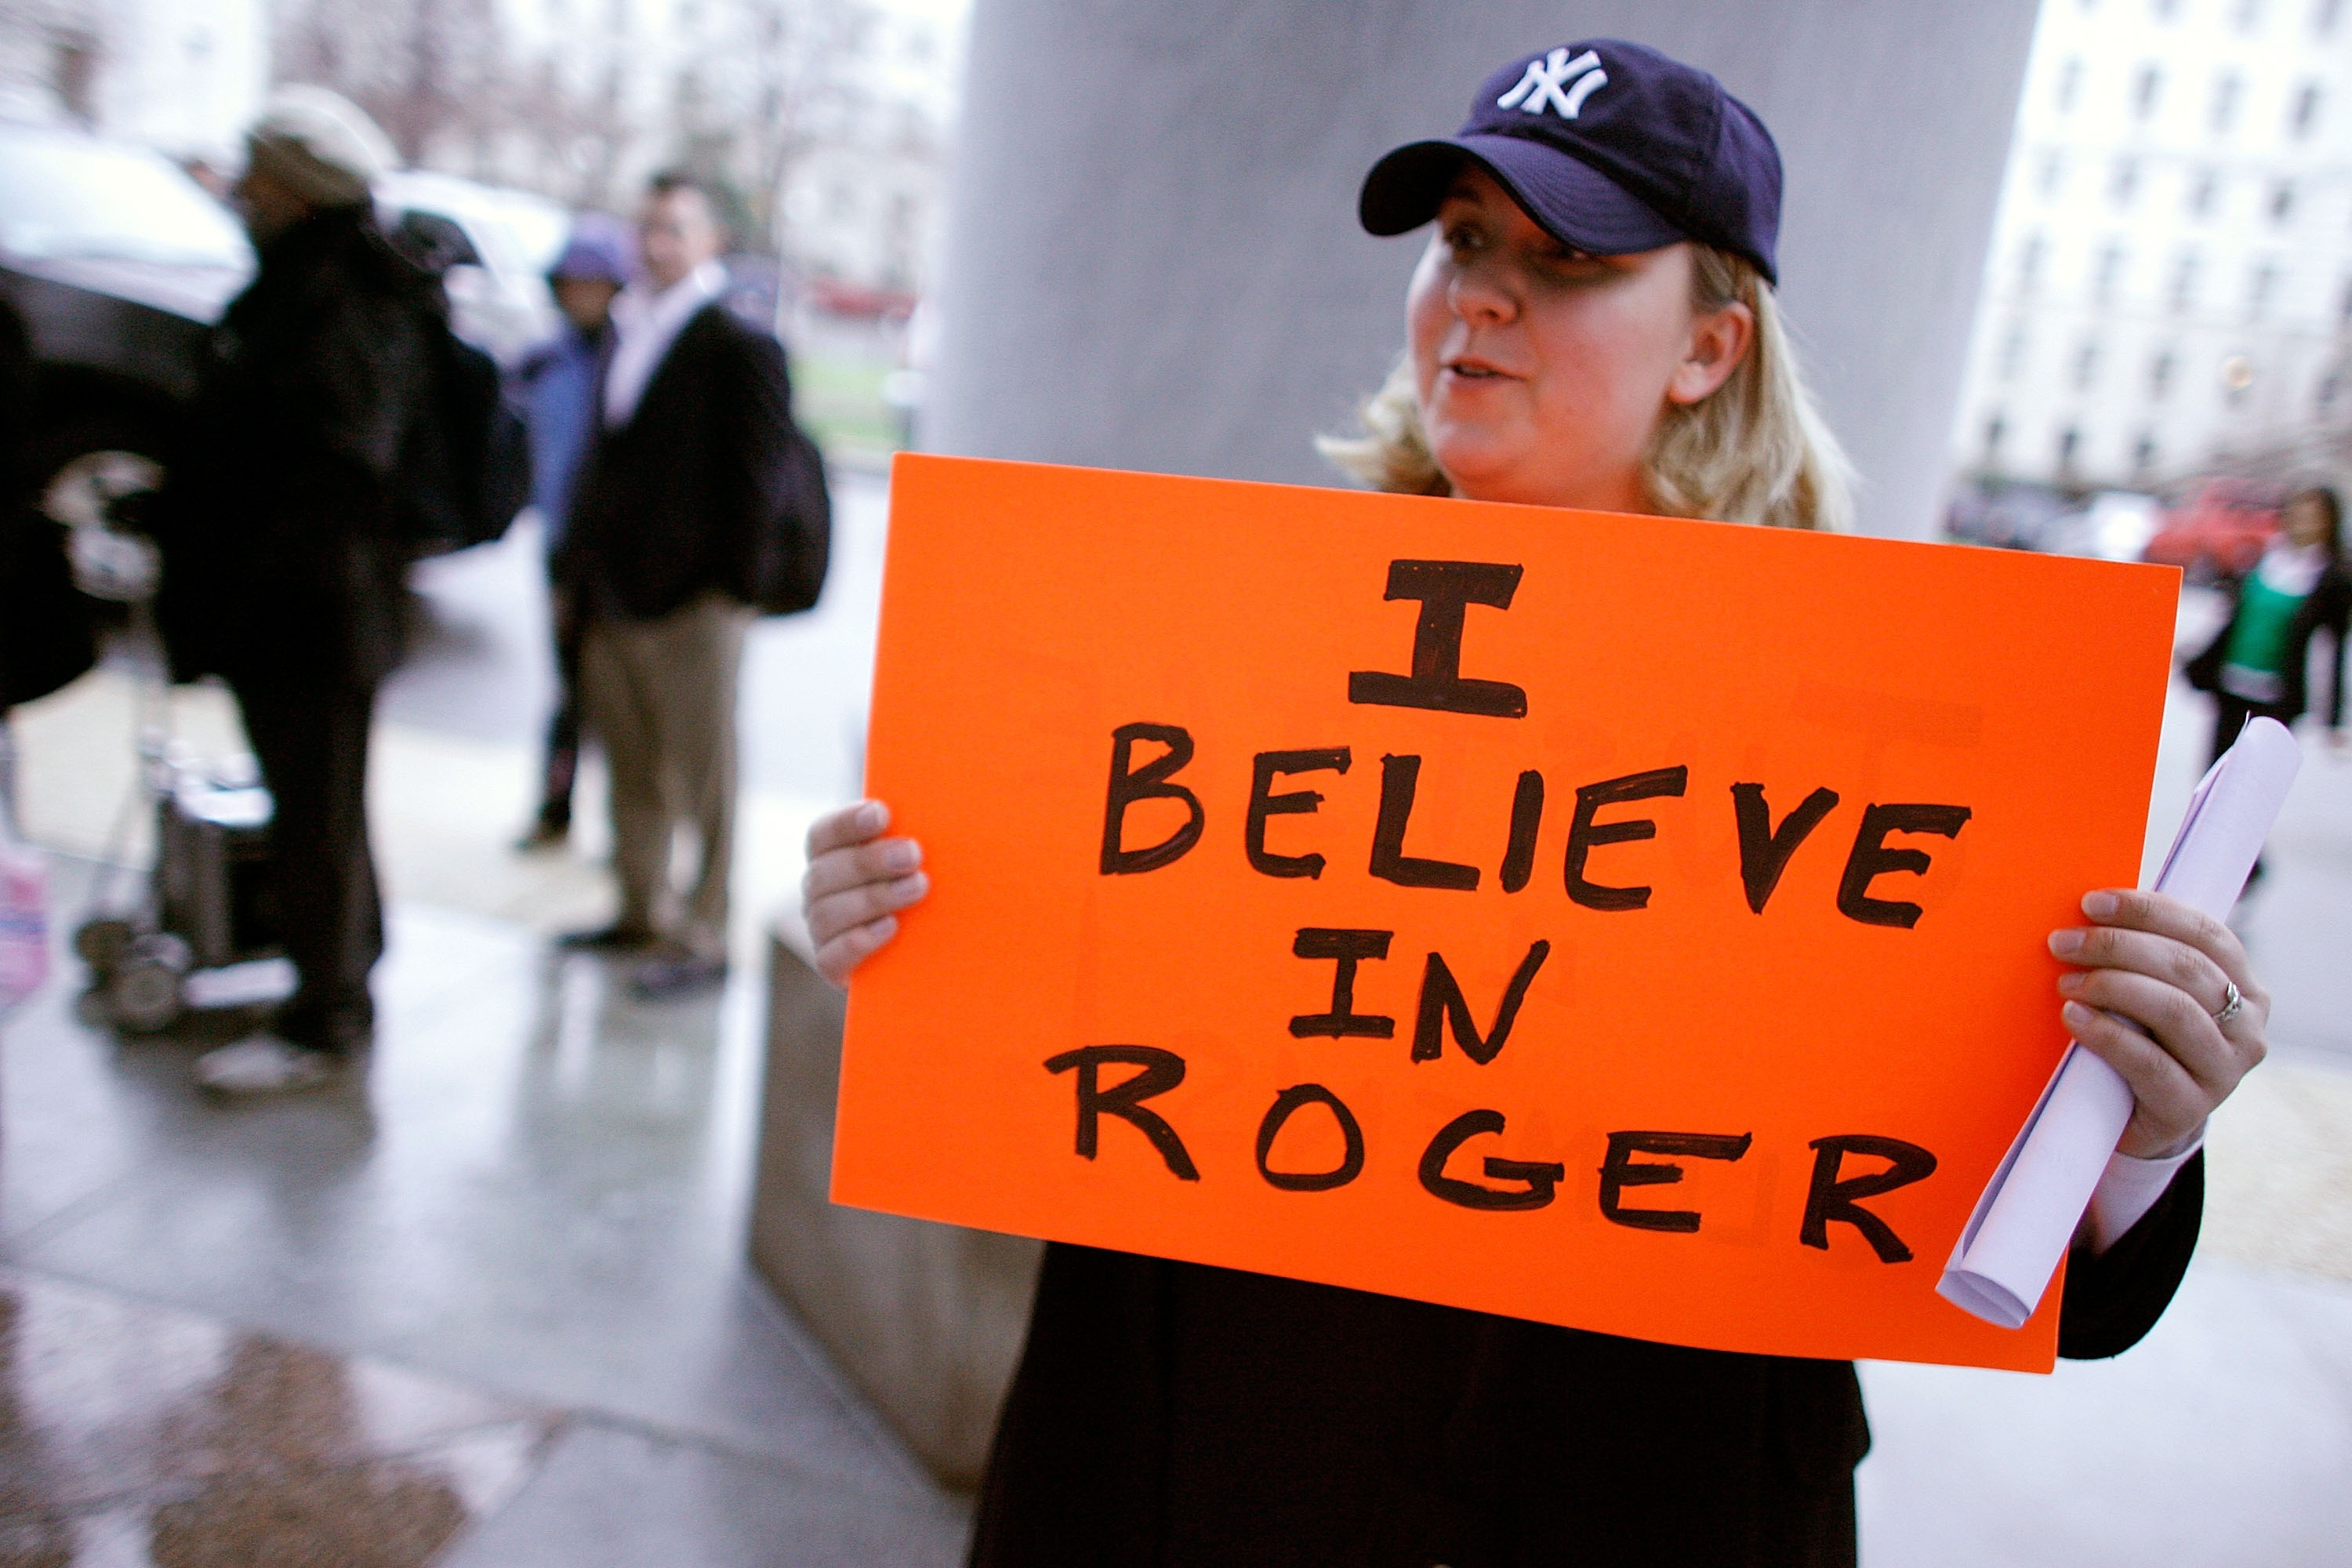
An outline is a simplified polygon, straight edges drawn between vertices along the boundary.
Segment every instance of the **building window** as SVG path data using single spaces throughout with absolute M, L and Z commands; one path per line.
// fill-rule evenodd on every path
M 1998 375 L 2004 381 L 2014 380 L 2023 368 L 2029 347 L 2029 336 L 2022 321 L 2012 324 L 2003 340 L 1998 362 Z
M 2158 449 L 2157 439 L 2152 433 L 2143 432 L 2135 443 L 2133 461 L 2134 473 L 2145 479 L 2156 469 Z
M 97 89 L 101 55 L 96 37 L 73 31 L 53 38 L 49 75 L 51 90 L 68 118 L 85 128 L 94 125 L 97 115 Z
M 2142 67 L 2137 79 L 2134 95 L 2135 112 L 2139 119 L 2146 120 L 2155 112 L 2160 95 L 2163 73 L 2157 65 L 2149 64 Z
M 2110 242 L 2101 252 L 2095 278 L 2095 291 L 2097 301 L 2102 304 L 2111 303 L 2119 289 L 2127 258 L 2126 247 L 2120 242 Z
M 2242 32 L 2251 32 L 2259 27 L 2262 18 L 2263 6 L 2262 0 L 2238 0 L 2234 18 L 2237 28 Z
M 2317 384 L 2315 393 L 2315 412 L 2317 416 L 2324 418 L 2332 415 L 2344 389 L 2345 369 L 2339 366 L 2329 371 Z
M 2169 290 L 2169 303 L 2175 311 L 2186 311 L 2194 304 L 2199 279 L 2199 263 L 2195 251 L 2182 252 L 2176 261 Z
M 2332 35 L 2339 18 L 2340 0 L 2315 0 L 2312 13 L 2312 29 L 2317 36 L 2325 37 Z
M 2239 105 L 2242 84 L 2236 73 L 2225 73 L 2216 80 L 2212 98 L 2210 118 L 2210 130 L 2216 134 L 2225 134 L 2232 128 Z
M 2032 292 L 2038 285 L 2046 249 L 2044 238 L 2038 233 L 2028 237 L 2021 248 L 2018 269 L 2018 287 L 2021 292 Z
M 2339 305 L 2339 327 L 2352 331 L 2352 278 L 2347 278 L 2345 282 Z
M 2110 197 L 2117 205 L 2128 205 L 2136 193 L 2139 176 L 2139 163 L 2137 158 L 2126 155 L 2116 158 L 2111 173 Z
M 2057 447 L 2057 466 L 2061 472 L 2071 474 L 2076 467 L 2082 443 L 2082 433 L 2078 426 L 2069 425 L 2060 433 Z
M 1983 432 L 1983 463 L 1989 468 L 1996 466 L 2006 432 L 2005 418 L 1996 410 L 1986 421 Z
M 2178 0 L 2153 0 L 2153 13 L 2159 21 L 2170 21 L 2176 17 L 2178 10 Z
M 2252 274 L 2248 296 L 2248 320 L 2259 321 L 2273 302 L 2282 274 L 2280 267 L 2274 261 L 2264 261 L 2257 266 Z
M 2322 89 L 2316 83 L 2306 83 L 2297 91 L 2292 114 L 2292 131 L 2296 139 L 2308 138 L 2316 126 L 2322 104 Z
M 2100 348 L 2095 338 L 2084 340 L 2078 349 L 2074 367 L 2074 384 L 2077 390 L 2088 390 L 2096 381 L 2100 359 Z
M 2214 170 L 2207 169 L 2198 173 L 2191 181 L 2189 205 L 2192 214 L 2200 218 L 2210 216 L 2216 204 L 2221 179 Z
M 2269 213 L 2273 222 L 2283 224 L 2292 218 L 2294 204 L 2294 188 L 2292 182 L 2282 180 L 2273 185 L 2269 203 Z
M 2166 350 L 2158 353 L 2150 363 L 2148 378 L 2150 401 L 2161 401 L 2167 396 L 2176 368 L 2176 356 L 2171 351 Z
M 2044 153 L 2042 159 L 2039 178 L 2040 194 L 2046 198 L 2054 197 L 2062 186 L 2065 167 L 2064 155 L 2055 149 Z
M 2071 112 L 2074 107 L 2080 90 L 2083 69 L 2082 61 L 2077 58 L 2070 58 L 2061 67 L 2057 87 L 2057 109 L 2062 113 Z

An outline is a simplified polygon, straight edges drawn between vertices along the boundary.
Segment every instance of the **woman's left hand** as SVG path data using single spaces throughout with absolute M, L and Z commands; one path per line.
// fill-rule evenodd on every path
M 2095 924 L 2053 931 L 2049 950 L 2063 962 L 2082 967 L 2061 977 L 2062 1018 L 2071 1037 L 2119 1072 L 2135 1094 L 2136 1109 L 2118 1146 L 2120 1152 L 2142 1159 L 2171 1158 L 2193 1144 L 2210 1115 L 2265 1055 L 2270 995 L 2252 975 L 2239 939 L 2226 925 L 2167 895 L 2126 889 L 2087 893 L 2081 905 Z M 2106 1015 L 2111 1012 L 2145 1027 L 2145 1037 Z M 2227 1019 L 2233 987 L 2240 1005 Z

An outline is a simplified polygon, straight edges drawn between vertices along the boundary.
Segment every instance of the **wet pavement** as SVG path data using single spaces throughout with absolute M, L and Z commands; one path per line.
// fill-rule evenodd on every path
M 38 1277 L 0 1269 L 0 1563 L 408 1564 L 426 1563 L 471 1523 L 499 1510 L 537 1467 L 564 1425 L 553 1413 L 494 1399 L 369 1359 L 344 1358 L 190 1314 Z
M 0 1029 L 0 1564 L 812 1565 L 946 1565 L 961 1557 L 969 1505 L 935 1489 L 744 1263 L 764 967 L 743 961 L 722 995 L 659 1005 L 633 1002 L 594 959 L 552 953 L 546 933 L 604 911 L 593 775 L 576 842 L 561 855 L 517 858 L 507 846 L 527 816 L 546 674 L 530 538 L 433 567 L 434 636 L 386 697 L 375 783 L 380 847 L 395 905 L 373 1059 L 338 1089 L 277 1105 L 217 1108 L 189 1089 L 201 1034 L 121 1039 L 81 1016 L 72 965 Z M 2272 875 L 2240 922 L 2278 998 L 2278 1054 L 2216 1121 L 2207 1237 L 2181 1299 L 2147 1342 L 2116 1363 L 2063 1366 L 2053 1379 L 1909 1365 L 1863 1369 L 1879 1445 L 1860 1475 L 1866 1563 L 1878 1567 L 2340 1563 L 2352 1527 L 2352 759 L 2315 754 L 2273 845 Z M 880 487 L 854 480 L 844 493 L 843 577 L 819 616 L 760 629 L 746 681 L 746 840 L 736 953 L 748 960 L 793 894 L 801 824 L 854 789 L 881 531 Z M 26 719 L 29 816 L 54 847 L 58 910 L 85 908 L 115 799 L 131 685 L 118 672 Z M 2201 709 L 2176 699 L 2153 815 L 2168 831 L 2201 760 Z M 183 730 L 214 747 L 235 741 L 218 700 L 191 693 Z
M 190 1092 L 203 1031 L 119 1040 L 81 1022 L 70 985 L 54 985 L 6 1027 L 0 1153 L 1 1369 L 0 1455 L 67 1456 L 0 1489 L 0 1522 L 55 1517 L 107 1546 L 58 1563 L 423 1563 L 472 1523 L 499 1514 L 490 1563 L 950 1563 L 961 1552 L 961 1506 L 935 1490 L 751 1276 L 742 1258 L 761 1000 L 748 979 L 704 1002 L 635 1005 L 593 958 L 555 956 L 527 929 L 459 913 L 408 906 L 396 912 L 373 1059 L 333 1089 L 279 1103 L 218 1108 Z M 371 1389 L 389 1379 L 412 1406 L 467 1411 L 454 1459 L 506 1468 L 414 1484 L 415 1529 L 368 1558 L 310 1554 L 312 1482 L 442 1475 L 440 1458 L 385 1468 L 440 1432 L 369 1426 Z M 198 1476 L 178 1454 L 200 1422 L 255 1428 Z M 635 1498 L 629 1531 L 540 1498 L 584 1489 Z M 782 1531 L 758 1551 L 726 1531 L 765 1516 Z M 126 1554 L 136 1514 L 158 1532 L 147 1556 Z M 271 1523 L 240 1520 L 230 1501 L 248 1491 Z M 656 1461 L 661 1484 L 641 1496 L 638 1461 Z M 106 1479 L 94 1485 L 76 1454 L 100 1455 Z M 703 1520 L 704 1493 L 741 1500 Z M 86 868 L 59 860 L 63 893 Z M 165 1513 L 183 1540 L 164 1554 Z
M 742 962 L 723 994 L 656 1005 L 635 1003 L 595 959 L 551 952 L 547 932 L 601 918 L 606 903 L 599 776 L 589 769 L 575 842 L 561 854 L 517 857 L 508 846 L 529 815 L 549 674 L 534 539 L 521 527 L 506 543 L 425 569 L 434 615 L 424 647 L 385 695 L 373 782 L 377 844 L 393 899 L 390 953 L 376 977 L 380 1030 L 371 1059 L 337 1088 L 281 1103 L 221 1108 L 191 1092 L 193 1058 L 244 1018 L 195 1019 L 164 1037 L 117 1037 L 90 1020 L 59 929 L 55 980 L 0 1029 L 0 1564 L 161 1564 L 757 1565 L 947 1564 L 961 1559 L 968 1505 L 937 1489 L 751 1273 L 744 1256 L 765 964 Z M 746 670 L 745 826 L 736 947 L 750 959 L 798 879 L 798 836 L 818 805 L 853 794 L 881 542 L 882 490 L 853 477 L 844 488 L 838 574 L 824 610 L 757 630 Z M 120 668 L 20 718 L 29 831 L 56 847 L 52 896 L 61 927 L 137 888 L 97 863 L 131 778 L 128 744 L 139 682 Z M 180 693 L 177 731 L 207 756 L 236 750 L 235 716 L 217 691 Z M 137 821 L 122 852 L 145 854 Z

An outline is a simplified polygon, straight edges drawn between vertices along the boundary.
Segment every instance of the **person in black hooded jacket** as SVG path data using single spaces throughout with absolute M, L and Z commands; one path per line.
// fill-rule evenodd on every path
M 221 321 L 169 505 L 163 621 L 179 678 L 216 671 L 231 684 L 274 804 L 271 881 L 283 942 L 299 979 L 270 1030 L 210 1052 L 198 1064 L 199 1083 L 224 1095 L 274 1092 L 320 1084 L 372 1036 L 369 975 L 383 947 L 380 897 L 368 842 L 364 789 L 373 694 L 402 652 L 410 551 L 402 525 L 397 474 L 433 385 L 431 318 L 446 308 L 436 279 L 394 250 L 373 223 L 369 182 L 389 165 L 389 146 L 362 111 L 322 89 L 284 91 L 248 136 L 250 163 L 237 193 L 260 257 L 258 274 Z
M 16 313 L 0 308 L 0 724 L 12 706 L 47 695 L 84 673 L 96 659 L 91 603 L 76 591 L 67 564 L 64 531 L 38 510 L 25 458 L 34 412 L 31 350 Z M 0 802 L 6 801 L 13 781 L 0 771 Z M 0 735 L 0 770 L 12 754 L 5 735 Z

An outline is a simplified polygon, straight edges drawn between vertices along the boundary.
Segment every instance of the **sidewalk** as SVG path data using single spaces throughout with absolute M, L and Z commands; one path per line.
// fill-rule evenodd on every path
M 0 1563 L 513 1568 L 938 1565 L 961 1559 L 967 1505 L 937 1490 L 750 1273 L 744 1253 L 763 1014 L 764 931 L 795 902 L 806 820 L 856 790 L 856 734 L 879 564 L 881 491 L 851 481 L 833 595 L 818 615 L 757 629 L 746 672 L 744 773 L 732 980 L 722 996 L 637 1005 L 596 960 L 551 952 L 547 934 L 610 914 L 600 771 L 586 771 L 573 843 L 559 854 L 516 856 L 509 847 L 535 805 L 533 735 L 547 700 L 534 546 L 528 535 L 427 571 L 436 634 L 384 695 L 371 769 L 376 845 L 391 902 L 391 952 L 378 974 L 379 1039 L 364 1074 L 337 1090 L 277 1105 L 215 1108 L 189 1089 L 199 1039 L 118 1040 L 78 1017 L 69 929 L 89 905 L 100 852 L 144 864 L 149 824 L 135 811 L 121 841 L 110 831 L 132 785 L 132 679 L 110 668 L 17 715 L 27 832 L 56 854 L 57 979 L 0 1030 Z M 243 750 L 226 693 L 199 688 L 174 696 L 176 733 L 205 757 Z

